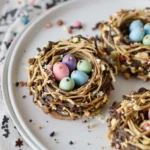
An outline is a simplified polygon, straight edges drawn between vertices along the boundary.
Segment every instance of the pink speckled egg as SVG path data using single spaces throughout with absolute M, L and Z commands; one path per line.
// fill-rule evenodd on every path
M 59 62 L 58 62 L 54 64 L 53 67 L 53 72 L 55 79 L 59 81 L 63 79 L 64 77 L 68 77 L 69 75 L 69 70 L 67 66 L 63 63 Z
M 150 110 L 149 108 L 148 114 L 148 118 L 150 121 Z
M 75 21 L 72 26 L 75 28 L 81 27 L 82 25 L 83 24 L 79 21 Z

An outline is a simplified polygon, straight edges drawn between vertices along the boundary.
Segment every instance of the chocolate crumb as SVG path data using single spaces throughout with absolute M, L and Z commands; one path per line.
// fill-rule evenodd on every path
M 103 21 L 96 23 L 94 27 L 91 29 L 94 30 L 98 29 L 100 25 L 104 23 L 104 21 Z
M 29 122 L 32 122 L 32 119 L 30 119 Z
M 68 33 L 71 34 L 72 34 L 72 30 L 70 29 L 68 29 Z
M 4 129 L 5 127 L 6 126 L 1 126 L 1 129 Z
M 42 50 L 39 48 L 37 48 L 37 51 L 40 52 Z
M 26 95 L 23 95 L 22 98 L 26 98 Z
M 14 84 L 18 87 L 19 86 L 19 82 L 17 82 Z
M 61 26 L 65 23 L 61 20 L 58 20 L 57 23 L 58 26 Z
M 71 141 L 68 143 L 71 145 L 75 144 Z
M 149 10 L 150 8 L 150 7 L 146 7 L 145 9 Z
M 50 136 L 53 137 L 55 134 L 54 130 L 51 134 L 50 132 Z
M 27 82 L 20 81 L 19 83 L 23 88 L 23 86 L 27 86 Z
M 87 123 L 87 120 L 83 120 L 85 121 L 82 121 L 82 123 Z
M 9 134 L 8 135 L 7 133 L 2 135 L 6 138 L 8 138 Z
M 39 126 L 39 129 L 43 129 L 43 127 L 41 126 Z

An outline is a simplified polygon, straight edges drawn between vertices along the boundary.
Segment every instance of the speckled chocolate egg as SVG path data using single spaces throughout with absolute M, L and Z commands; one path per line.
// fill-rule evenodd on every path
M 86 73 L 87 74 L 89 74 L 92 70 L 92 66 L 90 62 L 86 60 L 80 60 L 77 64 L 77 69 L 80 71 L 82 71 Z
M 71 73 L 74 69 L 75 71 L 76 65 L 76 58 L 71 54 L 67 54 L 69 55 L 65 55 L 62 60 L 63 63 L 66 64 L 70 71 Z
M 133 30 L 132 31 L 129 35 L 129 39 L 133 42 L 141 42 L 142 41 L 145 34 L 145 32 L 143 28 L 136 28 Z
M 71 77 L 74 81 L 76 86 L 82 86 L 88 82 L 89 78 L 87 74 L 81 71 L 77 70 L 76 70 L 71 73 Z
M 58 62 L 54 64 L 53 67 L 53 72 L 55 79 L 59 81 L 63 79 L 64 77 L 68 77 L 69 75 L 69 70 L 67 66 L 63 63 L 62 62 Z
M 139 28 L 143 28 L 144 26 L 144 24 L 140 21 L 142 20 L 136 20 L 132 21 L 129 27 L 129 31 L 131 32 L 132 31 L 136 28 L 139 27 Z
M 150 23 L 148 23 L 144 25 L 145 35 L 146 35 L 150 34 Z
M 59 88 L 65 91 L 72 91 L 74 89 L 75 85 L 74 80 L 69 77 L 66 77 L 62 79 L 59 84 Z
M 148 46 L 150 46 L 150 35 L 146 35 L 143 39 L 143 45 Z

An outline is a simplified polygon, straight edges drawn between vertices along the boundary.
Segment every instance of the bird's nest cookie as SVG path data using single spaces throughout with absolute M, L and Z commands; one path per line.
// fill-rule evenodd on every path
M 108 120 L 109 132 L 108 137 L 110 138 L 112 142 L 112 146 L 114 147 L 118 150 L 149 150 L 150 148 L 150 97 L 150 90 L 144 89 L 146 88 L 142 88 L 137 91 L 139 92 L 132 92 L 123 96 L 123 101 L 121 102 L 114 102 L 111 108 L 110 109 L 110 117 Z
M 114 69 L 108 65 L 105 61 L 101 60 L 102 53 L 99 48 L 94 38 L 88 39 L 81 36 L 77 36 L 71 38 L 67 40 L 62 39 L 58 42 L 49 42 L 46 47 L 43 48 L 36 57 L 29 59 L 29 67 L 27 68 L 28 72 L 28 85 L 30 92 L 33 96 L 33 100 L 45 113 L 50 115 L 55 118 L 60 119 L 74 119 L 82 117 L 88 117 L 94 115 L 99 111 L 102 106 L 108 102 L 109 95 L 111 90 L 113 89 L 112 80 L 114 80 Z M 55 63 L 61 61 L 63 56 L 67 54 L 71 54 L 75 56 L 78 60 L 85 59 L 91 62 L 93 71 L 90 76 L 89 81 L 84 85 L 69 92 L 66 92 L 60 89 L 59 90 L 58 81 L 54 77 L 52 67 Z
M 111 16 L 110 17 L 108 21 L 103 24 L 100 25 L 99 28 L 102 34 L 101 38 L 101 42 L 103 49 L 107 54 L 109 57 L 110 55 L 115 64 L 118 68 L 118 70 L 124 73 L 125 77 L 129 78 L 131 76 L 135 76 L 145 81 L 146 81 L 150 79 L 149 68 L 150 61 L 149 63 L 150 55 L 150 46 L 145 46 L 141 43 L 131 42 L 128 37 L 129 33 L 129 25 L 132 21 L 136 20 L 140 20 L 144 23 L 149 23 L 150 21 L 150 11 L 146 9 L 142 10 L 137 10 L 133 9 L 135 10 L 119 10 L 121 11 L 115 13 L 115 15 Z

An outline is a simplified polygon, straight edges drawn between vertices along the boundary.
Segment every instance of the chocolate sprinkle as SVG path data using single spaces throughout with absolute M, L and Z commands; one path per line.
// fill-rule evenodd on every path
M 30 119 L 29 122 L 32 122 L 32 119 Z
M 37 48 L 37 51 L 40 52 L 42 50 L 39 48 Z
M 87 123 L 87 120 L 85 120 L 81 122 L 86 123 Z
M 53 137 L 55 134 L 54 130 L 51 134 L 50 132 L 50 136 Z
M 19 82 L 17 82 L 14 84 L 18 87 L 19 86 Z
M 6 116 L 4 116 L 2 122 L 1 130 L 2 129 L 3 129 L 5 133 L 2 135 L 6 138 L 8 138 L 8 137 L 10 133 L 8 127 L 8 122 L 9 118 Z
M 26 95 L 23 95 L 22 98 L 26 98 Z
M 19 147 L 23 146 L 23 142 L 22 139 L 21 141 L 19 137 L 17 141 L 16 140 L 16 145 L 14 146 Z
M 2 123 L 2 125 L 5 125 L 5 123 L 8 123 L 9 118 L 5 115 L 4 115 Z
M 75 144 L 71 141 L 68 143 L 71 145 Z

